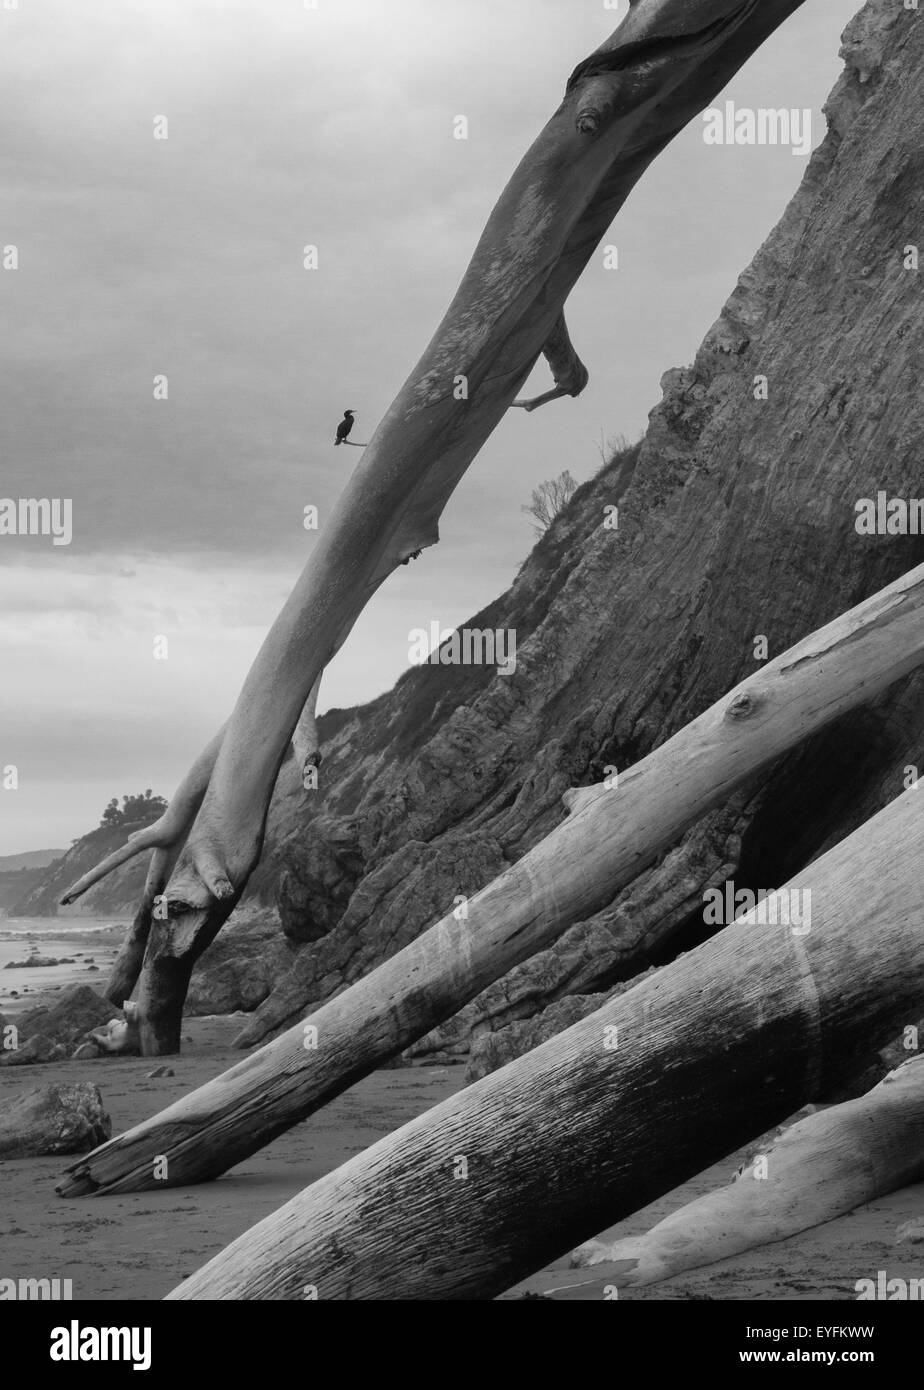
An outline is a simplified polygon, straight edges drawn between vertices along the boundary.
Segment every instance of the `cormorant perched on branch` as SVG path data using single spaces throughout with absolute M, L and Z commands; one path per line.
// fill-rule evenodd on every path
M 354 411 L 349 409 L 344 412 L 344 418 L 338 425 L 336 432 L 335 445 L 339 445 L 346 441 L 352 429 L 354 421 Z

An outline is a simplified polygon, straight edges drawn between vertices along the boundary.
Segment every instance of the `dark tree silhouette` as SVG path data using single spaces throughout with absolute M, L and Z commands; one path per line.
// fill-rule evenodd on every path
M 520 509 L 534 518 L 533 528 L 536 534 L 540 536 L 548 529 L 554 519 L 568 503 L 579 485 L 567 468 L 556 478 L 543 483 L 533 490 L 530 504 Z
M 144 792 L 132 795 L 123 795 L 121 808 L 117 797 L 113 797 L 107 804 L 102 814 L 100 826 L 134 825 L 140 823 L 147 824 L 161 816 L 166 809 L 167 803 L 165 799 L 155 795 L 149 787 Z

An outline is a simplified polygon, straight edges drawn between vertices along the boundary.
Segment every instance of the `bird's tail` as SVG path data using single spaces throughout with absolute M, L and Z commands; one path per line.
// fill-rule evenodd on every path
M 338 438 L 335 438 L 334 443 L 335 446 L 339 446 L 342 441 Z

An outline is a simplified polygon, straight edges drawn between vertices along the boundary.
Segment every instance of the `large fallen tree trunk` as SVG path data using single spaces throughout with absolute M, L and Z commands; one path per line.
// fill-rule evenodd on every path
M 908 1060 L 864 1096 L 810 1115 L 790 1127 L 761 1153 L 744 1165 L 732 1183 L 681 1207 L 645 1234 L 612 1242 L 593 1241 L 573 1252 L 571 1264 L 578 1269 L 606 1265 L 605 1281 L 619 1288 L 653 1285 L 681 1272 L 705 1266 L 756 1247 L 781 1240 L 845 1214 L 870 1201 L 924 1179 L 924 1055 Z
M 260 855 L 269 801 L 287 746 L 313 685 L 376 589 L 395 568 L 438 540 L 437 520 L 459 480 L 515 398 L 543 349 L 547 351 L 557 386 L 549 395 L 576 394 L 588 379 L 565 330 L 562 305 L 612 220 L 649 163 L 804 0 L 632 0 L 631 12 L 615 34 L 572 73 L 564 99 L 517 169 L 492 213 L 462 283 L 434 338 L 373 436 L 322 533 L 301 577 L 259 652 L 222 737 L 202 757 L 183 791 L 183 806 L 166 840 L 163 826 L 145 842 L 172 851 L 185 841 L 166 891 L 169 917 L 150 923 L 141 988 L 142 1042 L 146 1054 L 179 1051 L 182 1008 L 192 966 L 232 911 Z
M 924 985 L 924 874 L 924 829 L 919 792 L 910 790 L 743 918 L 563 1033 L 393 1133 L 316 1183 L 238 1239 L 169 1296 L 181 1299 L 295 1299 L 313 1287 L 318 1298 L 410 1300 L 490 1298 L 774 1126 L 849 1073 L 866 1050 L 891 1037 L 918 1014 Z M 792 909 L 792 894 L 810 892 L 810 923 Z
M 515 865 L 381 966 L 239 1065 L 100 1149 L 63 1180 L 58 1190 L 69 1196 L 91 1191 L 127 1191 L 214 1178 L 268 1142 L 457 1011 L 487 985 L 560 936 L 570 924 L 602 908 L 693 821 L 761 767 L 845 711 L 870 698 L 924 660 L 924 570 L 922 566 L 773 660 L 610 786 L 606 783 L 566 793 L 571 815 Z

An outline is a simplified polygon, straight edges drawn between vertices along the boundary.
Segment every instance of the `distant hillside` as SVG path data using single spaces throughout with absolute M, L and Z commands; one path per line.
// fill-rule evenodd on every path
M 43 867 L 24 869 L 6 873 L 0 873 L 0 916 L 7 915 L 14 906 L 40 882 L 46 871 Z
M 16 855 L 0 856 L 0 876 L 23 869 L 44 868 L 65 854 L 65 848 L 37 850 Z
M 124 844 L 129 835 L 156 820 L 164 803 L 158 798 L 148 801 L 139 796 L 123 799 L 123 808 L 119 810 L 114 799 L 104 811 L 104 823 L 77 840 L 65 851 L 35 852 L 57 857 L 45 861 L 45 867 L 31 867 L 12 873 L 2 873 L 4 861 L 0 858 L 0 913 L 10 917 L 100 916 L 130 917 L 134 915 L 143 889 L 151 852 L 143 853 L 110 874 L 75 903 L 66 907 L 59 906 L 62 894 L 85 873 Z M 264 896 L 260 891 L 261 877 L 259 873 L 254 875 L 247 898 L 251 902 Z M 275 880 L 271 860 L 262 873 L 269 883 Z
M 0 857 L 0 915 L 11 915 L 10 910 L 37 886 L 46 874 L 47 867 L 66 852 L 62 849 L 47 849 Z

